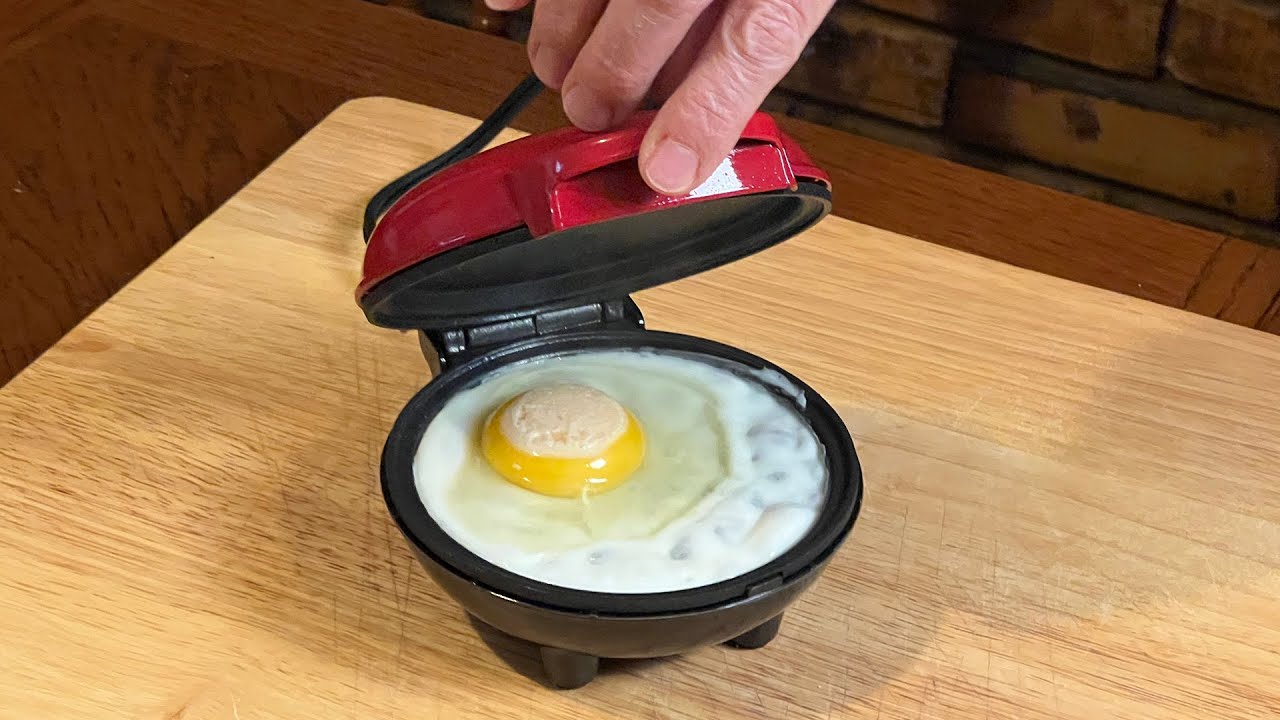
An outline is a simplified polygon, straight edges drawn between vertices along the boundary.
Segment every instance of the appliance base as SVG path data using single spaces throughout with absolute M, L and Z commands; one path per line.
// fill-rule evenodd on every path
M 596 656 L 552 647 L 540 646 L 540 654 L 544 672 L 549 683 L 558 689 L 577 689 L 589 684 L 598 674 L 600 658 Z M 743 649 L 759 649 L 770 643 L 779 634 L 783 615 L 779 614 L 758 626 L 730 640 L 726 644 L 733 647 Z

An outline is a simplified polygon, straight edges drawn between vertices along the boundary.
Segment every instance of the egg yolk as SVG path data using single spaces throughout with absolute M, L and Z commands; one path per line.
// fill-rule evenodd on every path
M 595 388 L 577 385 L 557 385 L 530 390 L 506 403 L 489 417 L 480 433 L 481 449 L 487 461 L 506 480 L 539 494 L 569 498 L 606 491 L 625 481 L 642 463 L 645 450 L 644 433 L 638 421 L 617 401 Z

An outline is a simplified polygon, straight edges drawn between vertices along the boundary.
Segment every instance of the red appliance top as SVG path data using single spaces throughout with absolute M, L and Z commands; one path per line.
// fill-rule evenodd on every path
M 570 127 L 502 144 L 441 170 L 406 193 L 386 213 L 369 239 L 357 299 L 372 322 L 389 327 L 433 329 L 455 327 L 576 303 L 612 299 L 735 260 L 783 240 L 819 220 L 830 210 L 829 177 L 764 113 L 753 115 L 735 149 L 706 182 L 685 196 L 669 197 L 649 189 L 640 175 L 636 158 L 653 113 L 644 113 L 617 130 L 590 134 Z

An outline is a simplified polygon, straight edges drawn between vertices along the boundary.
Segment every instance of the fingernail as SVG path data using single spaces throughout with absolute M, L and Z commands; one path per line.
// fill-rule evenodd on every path
M 608 129 L 612 124 L 612 113 L 606 104 L 590 89 L 581 85 L 575 85 L 566 92 L 563 99 L 565 113 L 573 124 L 586 131 L 598 131 Z
M 531 41 L 528 47 L 531 68 L 544 85 L 554 90 L 558 90 L 564 78 L 564 74 L 567 70 L 563 71 L 551 66 L 554 61 L 555 53 L 553 49 L 539 42 Z
M 692 190 L 698 166 L 698 157 L 689 147 L 675 140 L 668 139 L 660 142 L 647 163 L 647 177 L 654 188 L 665 194 L 672 195 L 682 194 Z

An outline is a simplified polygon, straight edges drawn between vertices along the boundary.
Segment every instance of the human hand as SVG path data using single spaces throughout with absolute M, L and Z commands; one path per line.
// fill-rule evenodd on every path
M 706 180 L 734 147 L 750 117 L 798 58 L 808 40 L 832 6 L 835 0 L 536 0 L 527 48 L 534 72 L 546 86 L 561 91 L 566 114 L 575 125 L 587 131 L 605 130 L 623 121 L 647 101 L 662 103 L 643 141 L 639 157 L 641 173 L 652 189 L 670 195 L 685 194 Z M 485 0 L 491 9 L 512 12 L 526 6 L 531 0 Z

